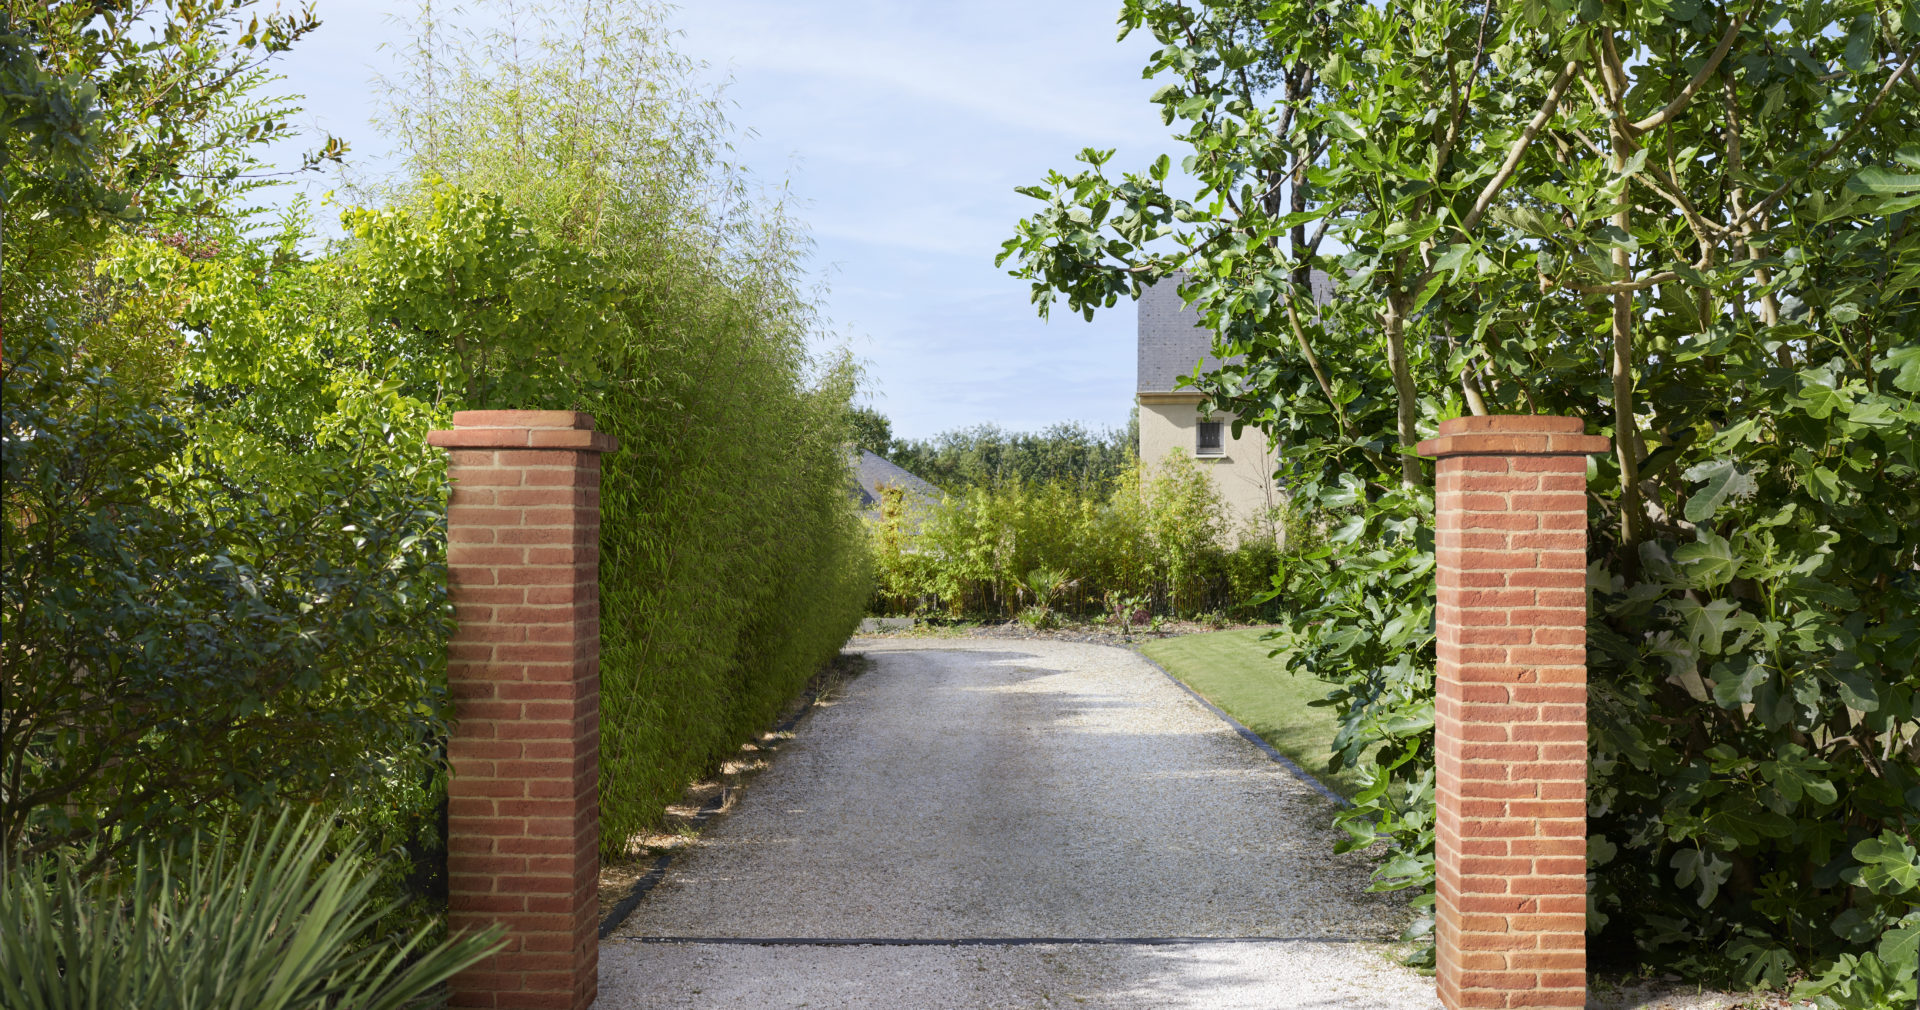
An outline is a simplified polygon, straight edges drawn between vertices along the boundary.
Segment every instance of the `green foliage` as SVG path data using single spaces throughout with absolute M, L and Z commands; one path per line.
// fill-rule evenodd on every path
M 1031 483 L 1071 482 L 1087 489 L 1098 489 L 1116 478 L 1136 461 L 1137 434 L 1113 430 L 1092 431 L 1077 423 L 1063 422 L 1037 432 L 1009 432 L 989 423 L 946 432 L 929 439 L 893 439 L 888 449 L 873 451 L 947 491 L 958 494 L 974 488 L 1012 481 Z
M 272 825 L 258 816 L 238 843 L 224 832 L 196 837 L 188 855 L 176 857 L 144 846 L 100 874 L 78 872 L 72 859 L 54 855 L 6 864 L 0 890 L 0 988 L 0 1002 L 18 1010 L 79 1010 L 97 1007 L 139 1007 L 145 1010 L 212 1010 L 216 1008 L 402 1010 L 498 947 L 499 929 L 430 945 L 425 929 L 408 936 L 383 935 L 381 920 L 395 910 L 374 898 L 381 871 L 354 848 L 327 860 L 331 832 L 323 818 L 283 814 Z
M 730 134 L 717 99 L 694 85 L 695 68 L 671 49 L 663 9 L 645 3 L 579 3 L 532 10 L 502 5 L 496 28 L 459 45 L 423 4 L 390 119 L 410 167 L 389 192 L 389 210 L 352 216 L 371 285 L 368 315 L 383 349 L 464 406 L 547 406 L 588 410 L 621 447 L 603 460 L 601 571 L 601 805 L 603 850 L 617 855 L 697 778 L 762 730 L 853 631 L 870 591 L 867 547 L 850 497 L 846 446 L 856 430 L 849 408 L 856 376 L 847 359 L 808 354 L 819 323 L 799 269 L 806 241 L 781 206 L 764 203 L 722 157 Z
M 1873 949 L 1842 954 L 1826 971 L 1795 986 L 1795 997 L 1809 997 L 1823 1010 L 1877 1010 L 1884 1007 L 1904 1008 L 1920 999 L 1916 966 L 1920 964 L 1920 858 L 1910 838 L 1887 831 L 1854 845 L 1851 854 L 1857 862 L 1839 873 L 1842 880 L 1870 896 L 1839 913 L 1829 930 L 1858 946 L 1873 944 Z
M 90 842 L 103 859 L 136 841 L 171 842 L 239 815 L 293 801 L 344 803 L 378 819 L 412 805 L 435 769 L 426 743 L 443 732 L 444 528 L 439 483 L 393 460 L 360 455 L 328 469 L 324 489 L 288 496 L 198 452 L 180 419 L 129 394 L 108 370 L 57 332 L 13 332 L 6 372 L 4 594 L 0 626 L 7 705 L 0 711 L 8 801 L 0 815 L 6 851 L 27 856 Z
M 871 587 L 864 537 L 849 492 L 844 413 L 853 388 L 846 372 L 808 389 L 796 368 L 801 334 L 740 310 L 725 286 L 689 289 L 670 324 L 653 324 L 653 345 L 635 352 L 704 364 L 668 380 L 661 398 L 613 394 L 595 414 L 622 445 L 603 462 L 602 593 L 602 847 L 624 853 L 626 837 L 653 823 L 690 781 L 736 752 L 740 742 L 762 731 L 856 628 Z
M 4 667 L 0 768 L 8 798 L 0 818 L 9 857 L 65 856 L 87 845 L 80 873 L 102 868 L 137 843 L 175 852 L 226 818 L 298 800 L 339 808 L 338 828 L 386 850 L 438 846 L 431 830 L 444 702 L 443 466 L 418 438 L 396 438 L 391 389 L 348 355 L 339 283 L 291 255 L 300 222 L 290 217 L 275 250 L 244 234 L 260 145 L 289 137 L 290 102 L 262 97 L 267 61 L 316 26 L 312 13 L 263 15 L 248 3 L 62 3 L 10 9 L 1 30 L 6 215 L 0 305 L 6 337 Z M 397 895 L 409 867 L 382 860 L 385 891 Z M 306 167 L 344 150 L 332 141 Z
M 885 458 L 889 453 L 894 442 L 889 419 L 871 407 L 858 406 L 850 409 L 849 418 L 854 430 L 853 444 L 856 448 L 865 449 Z
M 280 137 L 284 106 L 258 100 L 260 62 L 312 28 L 311 14 L 241 22 L 227 5 L 56 7 L 5 44 L 7 239 L 6 842 L 18 854 L 94 845 L 93 870 L 141 840 L 176 850 L 222 817 L 295 801 L 324 801 L 381 851 L 433 849 L 445 710 L 444 460 L 424 436 L 466 406 L 590 409 L 623 443 L 604 476 L 605 822 L 611 851 L 777 710 L 843 641 L 867 596 L 865 546 L 845 488 L 851 367 L 807 354 L 815 316 L 796 279 L 804 241 L 778 207 L 761 206 L 718 157 L 726 134 L 715 101 L 694 94 L 652 8 L 594 5 L 565 20 L 598 55 L 584 66 L 566 36 L 550 36 L 505 65 L 474 56 L 456 86 L 428 88 L 429 118 L 396 117 L 410 171 L 343 216 L 350 237 L 313 259 L 302 207 L 266 236 L 243 228 L 250 145 Z M 389 892 L 416 867 L 379 862 Z M 155 119 L 126 115 L 128 101 L 163 110 Z M 428 32 L 426 67 L 447 56 Z M 45 213 L 13 213 L 30 196 Z
M 6 207 L 0 254 L 6 265 L 0 313 L 9 334 L 50 314 L 68 318 L 102 308 L 89 275 L 100 246 L 135 223 L 161 231 L 193 232 L 210 221 L 247 217 L 238 200 L 262 185 L 260 148 L 294 136 L 292 101 L 263 97 L 268 61 L 319 26 L 310 9 L 296 14 L 260 12 L 254 0 L 104 0 L 92 3 L 11 4 L 0 15 L 0 196 Z M 308 168 L 344 155 L 345 145 L 331 139 L 302 162 Z
M 1252 529 L 1232 540 L 1226 507 L 1208 472 L 1187 456 L 1175 454 L 1145 473 L 1129 466 L 1107 486 L 1090 488 L 1067 480 L 1039 483 L 1012 480 L 970 488 L 923 512 L 908 507 L 903 497 L 889 488 L 871 532 L 877 570 L 875 607 L 891 613 L 938 609 L 953 616 L 1010 617 L 1031 603 L 1030 621 L 1055 620 L 1055 612 L 1101 613 L 1110 594 L 1139 598 L 1139 609 L 1188 616 L 1216 609 L 1250 618 L 1278 563 L 1280 549 L 1264 529 Z
M 260 184 L 249 176 L 265 166 L 256 152 L 261 145 L 295 137 L 290 100 L 262 97 L 261 87 L 271 78 L 265 64 L 321 25 L 310 7 L 295 13 L 259 11 L 256 0 L 106 0 L 85 4 L 41 3 L 9 9 L 0 25 L 6 59 L 7 198 L 61 208 L 61 214 L 100 212 L 148 217 L 181 211 L 204 214 L 233 209 L 233 197 Z M 331 139 L 304 164 L 339 159 L 346 147 Z M 98 199 L 74 187 L 97 187 Z
M 1285 660 L 1337 684 L 1341 761 L 1376 778 L 1345 823 L 1360 845 L 1377 833 L 1390 850 L 1379 881 L 1425 887 L 1431 878 L 1431 631 L 1430 468 L 1410 451 L 1440 420 L 1472 412 L 1586 416 L 1616 447 L 1591 469 L 1590 811 L 1596 951 L 1728 978 L 1782 984 L 1793 970 L 1811 971 L 1834 1000 L 1889 1000 L 1913 970 L 1876 952 L 1916 907 L 1909 895 L 1879 894 L 1871 839 L 1920 831 L 1920 580 L 1920 235 L 1912 227 L 1920 81 L 1912 72 L 1920 22 L 1909 5 L 1285 3 L 1248 12 L 1242 3 L 1133 1 L 1121 21 L 1161 42 L 1147 69 L 1166 84 L 1153 98 L 1191 152 L 1180 165 L 1199 187 L 1190 200 L 1170 191 L 1168 159 L 1115 177 L 1108 152 L 1084 151 L 1081 169 L 1023 190 L 1042 203 L 1004 248 L 1044 309 L 1057 297 L 1088 313 L 1175 271 L 1234 366 L 1199 381 L 1205 394 L 1282 443 L 1283 478 L 1328 531 L 1324 553 L 1289 563 L 1277 585 L 1289 616 L 1275 638 Z M 1307 271 L 1331 275 L 1333 303 L 1310 306 Z
M 455 396 L 469 409 L 520 409 L 590 396 L 599 385 L 601 363 L 623 342 L 622 287 L 602 282 L 602 266 L 590 252 L 535 230 L 529 217 L 513 210 L 501 196 L 456 189 L 429 177 L 418 208 L 350 209 L 341 219 L 354 238 L 351 260 L 342 266 L 365 288 L 364 309 L 373 342 L 367 353 L 378 362 L 432 361 L 448 367 L 430 376 L 443 397 Z

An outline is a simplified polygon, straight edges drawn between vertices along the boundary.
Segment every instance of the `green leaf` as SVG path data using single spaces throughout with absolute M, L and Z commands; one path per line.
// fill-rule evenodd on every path
M 1835 671 L 1833 675 L 1839 685 L 1841 699 L 1848 707 L 1867 712 L 1879 710 L 1880 702 L 1874 679 L 1868 672 L 1858 669 Z
M 1729 949 L 1729 954 L 1742 963 L 1742 981 L 1749 986 L 1764 985 L 1769 988 L 1777 989 L 1784 986 L 1789 975 L 1798 965 L 1791 950 L 1776 945 L 1760 943 L 1749 938 L 1743 938 Z
M 1552 219 L 1534 208 L 1523 207 L 1497 207 L 1490 215 L 1498 222 L 1508 227 L 1532 236 L 1545 238 L 1559 236 L 1560 226 Z
M 1734 555 L 1728 540 L 1702 528 L 1698 533 L 1699 540 L 1695 543 L 1683 545 L 1674 552 L 1674 560 L 1685 572 L 1690 582 L 1703 589 L 1715 589 L 1731 580 L 1739 570 L 1739 562 Z
M 1762 808 L 1741 806 L 1713 811 L 1703 820 L 1709 833 L 1706 837 L 1718 837 L 1733 841 L 1743 846 L 1754 846 L 1763 838 L 1783 838 L 1793 833 L 1795 822 L 1787 816 Z
M 1838 477 L 1832 470 L 1825 467 L 1817 466 L 1808 471 L 1808 484 L 1810 492 L 1822 502 L 1832 504 L 1840 501 L 1842 491 Z
M 1730 875 L 1732 863 L 1718 854 L 1691 847 L 1677 849 L 1670 858 L 1669 866 L 1677 871 L 1674 878 L 1677 886 L 1684 888 L 1698 884 L 1700 891 L 1696 904 L 1702 908 L 1708 907 L 1717 895 L 1720 886 Z
M 1852 400 L 1850 395 L 1835 385 L 1834 375 L 1829 368 L 1822 367 L 1800 371 L 1801 388 L 1796 395 L 1797 401 L 1801 403 L 1809 416 L 1818 419 L 1825 419 L 1836 409 L 1843 409 L 1850 405 Z
M 1877 953 L 1882 961 L 1894 965 L 1911 965 L 1920 960 L 1920 910 L 1908 914 L 1881 937 Z
M 1366 139 L 1363 125 L 1348 112 L 1337 109 L 1325 119 L 1325 124 L 1330 133 L 1343 140 L 1357 142 Z
M 1831 925 L 1831 931 L 1852 944 L 1863 947 L 1880 936 L 1885 921 L 1878 909 L 1865 909 L 1853 907 L 1842 910 Z
M 1752 702 L 1754 689 L 1771 674 L 1767 668 L 1757 663 L 1750 663 L 1738 674 L 1723 664 L 1716 664 L 1713 673 L 1714 684 L 1713 697 L 1717 704 L 1724 709 L 1733 709 Z
M 1901 895 L 1920 888 L 1920 852 L 1892 830 L 1886 830 L 1876 837 L 1862 840 L 1853 847 L 1852 854 L 1862 864 L 1843 871 L 1842 878 L 1855 885 L 1864 887 L 1876 894 Z
M 1761 763 L 1758 768 L 1762 776 L 1772 783 L 1789 802 L 1798 803 L 1803 796 L 1823 804 L 1834 804 L 1838 798 L 1836 786 L 1818 773 L 1831 769 L 1828 762 L 1812 756 L 1798 744 L 1786 743 L 1781 745 L 1774 760 Z
M 1751 477 L 1741 472 L 1732 459 L 1717 459 L 1695 465 L 1684 472 L 1682 477 L 1691 481 L 1706 481 L 1705 486 L 1689 498 L 1684 509 L 1684 514 L 1689 521 L 1697 523 L 1707 520 L 1729 499 L 1739 500 L 1752 495 L 1757 489 L 1757 485 Z
M 1597 247 L 1609 250 L 1624 250 L 1630 253 L 1638 251 L 1641 245 L 1634 236 L 1611 224 L 1606 224 L 1599 227 L 1590 238 L 1591 243 Z
M 1847 38 L 1842 57 L 1844 63 L 1848 70 L 1858 73 L 1868 66 L 1872 57 L 1872 44 L 1874 33 L 1874 23 L 1870 16 L 1856 19 L 1855 23 Z
M 1715 599 L 1704 604 L 1692 599 L 1662 600 L 1662 608 L 1680 617 L 1684 624 L 1689 643 L 1702 655 L 1719 655 L 1728 631 L 1756 626 L 1758 621 L 1751 615 L 1742 611 L 1738 603 L 1728 599 Z
M 1453 271 L 1455 280 L 1472 250 L 1470 243 L 1454 243 L 1446 246 L 1433 260 L 1432 269 L 1436 272 Z
M 1896 195 L 1920 190 L 1920 175 L 1902 173 L 1880 166 L 1868 166 L 1861 169 L 1847 182 L 1846 187 L 1849 191 L 1872 195 Z
M 1882 356 L 1874 360 L 1875 367 L 1881 371 L 1896 371 L 1892 384 L 1901 390 L 1920 394 L 1920 344 L 1907 344 L 1895 347 Z

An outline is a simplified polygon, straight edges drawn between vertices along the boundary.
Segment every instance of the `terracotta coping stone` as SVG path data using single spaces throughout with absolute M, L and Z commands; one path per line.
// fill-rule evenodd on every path
M 1464 455 L 1522 454 L 1529 455 L 1577 455 L 1604 454 L 1609 451 L 1610 440 L 1603 436 L 1584 434 L 1584 421 L 1577 417 L 1530 415 L 1462 416 L 1442 422 L 1436 437 L 1422 441 L 1415 448 L 1419 455 L 1429 457 Z

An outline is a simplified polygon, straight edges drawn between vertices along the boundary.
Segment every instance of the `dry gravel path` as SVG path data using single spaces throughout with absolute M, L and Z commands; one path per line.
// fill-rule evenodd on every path
M 711 825 L 601 950 L 601 1007 L 830 1007 L 941 1008 L 958 1007 L 1437 1008 L 1430 981 L 1394 965 L 1384 952 L 1407 914 L 1398 900 L 1364 894 L 1367 866 L 1358 856 L 1333 856 L 1330 803 L 1275 764 L 1138 656 L 1121 648 L 1057 641 L 855 639 L 873 666 L 807 717 L 733 813 Z M 1201 938 L 1174 945 L 1072 942 L 825 946 L 690 942 L 734 937 L 994 941 Z

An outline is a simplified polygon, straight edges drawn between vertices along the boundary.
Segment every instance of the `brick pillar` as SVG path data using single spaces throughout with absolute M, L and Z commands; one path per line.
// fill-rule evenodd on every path
M 429 442 L 451 450 L 452 492 L 448 514 L 449 583 L 457 624 L 449 645 L 448 678 L 456 709 L 450 745 L 448 851 L 451 929 L 479 929 L 496 922 L 506 925 L 506 948 L 454 979 L 451 1007 L 586 1009 L 597 995 L 599 664 L 598 566 L 600 454 L 616 448 L 613 437 L 596 431 L 591 416 L 573 411 L 456 412 L 453 430 L 431 432 Z
M 1439 459 L 1436 489 L 1438 593 L 1436 616 L 1437 987 L 1448 1008 L 1579 1008 L 1585 1006 L 1586 669 L 1585 665 L 1586 455 L 1607 452 L 1607 438 L 1585 435 L 1579 417 L 1493 416 L 1452 419 L 1416 451 Z

